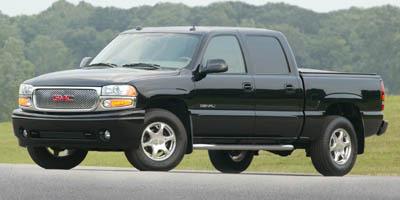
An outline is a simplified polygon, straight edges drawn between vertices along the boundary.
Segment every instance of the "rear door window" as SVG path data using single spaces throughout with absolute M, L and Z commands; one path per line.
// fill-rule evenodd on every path
M 247 46 L 249 53 L 250 60 L 254 68 L 255 74 L 285 74 L 289 73 L 289 70 L 285 54 L 279 41 L 275 37 L 265 36 L 246 36 Z

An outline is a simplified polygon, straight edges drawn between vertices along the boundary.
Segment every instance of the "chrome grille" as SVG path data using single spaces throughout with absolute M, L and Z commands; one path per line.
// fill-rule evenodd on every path
M 35 96 L 35 106 L 39 109 L 58 110 L 56 109 L 63 110 L 90 110 L 95 108 L 98 101 L 99 97 L 96 90 L 92 89 L 37 89 L 34 94 Z M 63 99 L 63 97 L 67 97 L 69 99 Z M 60 97 L 58 99 L 55 97 Z

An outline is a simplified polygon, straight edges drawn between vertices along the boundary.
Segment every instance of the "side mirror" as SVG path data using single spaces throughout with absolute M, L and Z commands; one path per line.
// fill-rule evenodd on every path
M 224 60 L 222 59 L 209 59 L 211 60 L 207 60 L 207 62 L 206 66 L 201 69 L 200 72 L 202 74 L 217 73 L 226 72 L 228 70 L 228 66 Z
M 81 61 L 79 67 L 79 68 L 83 68 L 88 66 L 89 64 L 93 59 L 92 57 L 84 57 Z

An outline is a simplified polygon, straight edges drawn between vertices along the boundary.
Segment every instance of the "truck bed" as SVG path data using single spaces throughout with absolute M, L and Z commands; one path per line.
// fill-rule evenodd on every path
M 367 73 L 349 72 L 341 72 L 325 70 L 321 70 L 308 68 L 300 68 L 298 69 L 301 74 L 335 74 L 352 75 L 377 75 L 374 73 Z
M 322 116 L 326 110 L 329 110 L 328 105 L 341 104 L 350 102 L 357 106 L 362 116 L 365 127 L 365 136 L 375 135 L 383 118 L 383 114 L 381 111 L 381 97 L 380 95 L 381 77 L 375 74 L 361 73 L 353 73 L 329 71 L 310 69 L 303 69 L 305 68 L 299 70 L 300 76 L 304 84 L 305 98 L 305 104 L 304 109 L 306 117 L 305 127 L 302 136 L 309 137 L 308 133 L 313 132 L 312 129 L 322 122 L 313 122 L 313 116 Z

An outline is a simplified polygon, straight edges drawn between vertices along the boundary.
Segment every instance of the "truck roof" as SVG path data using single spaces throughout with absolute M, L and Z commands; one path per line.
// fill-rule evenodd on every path
M 127 33 L 149 32 L 160 32 L 181 33 L 194 33 L 203 34 L 213 32 L 232 32 L 253 33 L 267 33 L 273 35 L 278 34 L 282 34 L 278 31 L 276 31 L 267 29 L 259 28 L 238 27 L 234 27 L 212 26 L 194 26 L 195 29 L 193 31 L 193 26 L 172 26 L 168 27 L 140 27 L 122 32 L 122 34 Z

